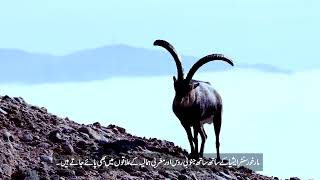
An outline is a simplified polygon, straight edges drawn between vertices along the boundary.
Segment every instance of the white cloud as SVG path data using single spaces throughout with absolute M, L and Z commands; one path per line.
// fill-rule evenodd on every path
M 317 139 L 320 134 L 318 130 L 319 120 L 320 84 L 320 70 L 300 72 L 292 74 L 277 74 L 265 73 L 253 70 L 237 70 L 228 72 L 208 73 L 201 73 L 194 78 L 210 81 L 222 96 L 224 104 L 224 111 L 221 135 L 221 152 L 264 152 L 264 174 L 287 177 L 294 176 L 319 178 L 320 174 L 316 174 L 317 163 L 320 159 L 317 155 L 320 149 Z M 0 85 L 1 95 L 8 94 L 12 96 L 21 96 L 30 103 L 47 107 L 50 112 L 63 116 L 67 116 L 80 123 L 90 123 L 98 121 L 104 125 L 111 123 L 125 127 L 129 133 L 140 136 L 155 137 L 172 141 L 189 150 L 187 139 L 185 133 L 178 120 L 171 111 L 171 105 L 174 93 L 172 85 L 172 77 L 117 78 L 100 81 L 84 83 L 51 84 L 27 86 L 15 85 Z M 206 144 L 206 152 L 215 152 L 213 126 L 207 125 L 206 130 L 209 137 Z

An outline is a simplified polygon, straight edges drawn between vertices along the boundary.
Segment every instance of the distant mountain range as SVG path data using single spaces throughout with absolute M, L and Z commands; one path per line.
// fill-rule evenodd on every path
M 140 48 L 136 48 L 124 45 L 113 45 L 94 49 L 89 49 L 80 51 L 64 56 L 56 56 L 45 54 L 38 54 L 25 52 L 20 50 L 10 49 L 0 49 L 0 83 L 11 83 L 15 82 L 28 83 L 47 83 L 70 82 L 100 80 L 112 77 L 127 76 L 145 76 L 168 75 L 175 75 L 177 70 L 170 54 L 164 50 L 152 50 Z M 280 73 L 290 73 L 290 71 L 281 69 L 267 64 L 235 64 L 239 68 L 250 68 L 257 69 L 262 71 Z M 214 63 L 209 63 L 202 67 L 200 71 L 225 71 L 233 68 L 226 63 L 220 62 Z M 190 56 L 181 56 L 186 72 L 198 58 Z

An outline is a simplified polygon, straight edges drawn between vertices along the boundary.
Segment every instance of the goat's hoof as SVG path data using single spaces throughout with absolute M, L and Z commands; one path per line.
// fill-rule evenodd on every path
M 216 158 L 215 161 L 221 163 L 222 162 L 221 158 Z
M 194 153 L 190 153 L 188 156 L 189 159 L 199 159 L 199 154 Z

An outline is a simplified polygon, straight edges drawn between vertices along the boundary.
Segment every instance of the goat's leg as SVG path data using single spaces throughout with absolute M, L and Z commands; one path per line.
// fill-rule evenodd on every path
M 202 127 L 203 131 L 206 139 L 207 139 L 207 135 L 204 129 L 203 130 L 203 125 Z
M 201 140 L 202 140 L 200 150 L 199 157 L 203 157 L 204 149 L 205 142 L 207 137 L 203 126 L 201 126 L 200 129 L 199 134 L 200 132 Z
M 198 125 L 194 125 L 193 128 L 194 132 L 193 136 L 194 135 L 193 139 L 195 146 L 195 158 L 198 158 L 199 156 L 198 151 L 199 153 L 198 148 L 198 134 L 200 130 L 200 125 L 196 124 Z
M 191 152 L 190 154 L 193 155 L 195 150 L 194 148 L 193 139 L 191 131 L 191 127 L 186 125 L 183 125 L 184 128 L 187 134 L 189 143 L 190 144 Z
M 219 149 L 220 145 L 219 138 L 221 127 L 221 111 L 218 111 L 214 117 L 213 116 L 213 121 L 216 140 L 216 146 L 217 158 L 216 160 L 220 162 L 221 161 Z

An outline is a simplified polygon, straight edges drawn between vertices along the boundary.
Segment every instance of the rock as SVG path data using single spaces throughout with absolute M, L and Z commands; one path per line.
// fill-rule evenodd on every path
M 82 149 L 84 149 L 88 147 L 88 143 L 86 143 L 86 141 L 81 140 L 77 142 L 76 145 L 78 147 Z
M 40 179 L 38 173 L 34 170 L 32 170 L 28 169 L 25 174 L 26 174 L 24 180 L 39 180 Z
M 51 175 L 50 178 L 52 180 L 60 180 L 59 175 L 53 174 L 55 175 Z
M 2 132 L 4 141 L 9 142 L 9 141 L 13 142 L 14 140 L 13 136 L 12 135 L 9 131 L 6 130 L 8 129 L 3 129 Z
M 103 146 L 108 144 L 111 142 L 109 140 L 105 138 L 106 139 L 96 140 L 96 142 L 97 142 L 99 146 Z
M 90 128 L 85 126 L 81 126 L 78 130 L 79 132 L 83 132 L 84 133 L 89 134 Z
M 56 174 L 57 174 L 61 176 L 67 176 L 65 177 L 74 176 L 75 175 L 75 171 L 70 169 L 58 169 L 56 170 Z
M 219 180 L 229 180 L 225 178 L 217 175 L 215 174 L 213 174 L 214 179 Z
M 169 174 L 166 170 L 162 169 L 161 169 L 157 172 L 160 174 L 164 176 L 165 178 L 169 178 Z
M 53 157 L 48 155 L 40 155 L 40 160 L 44 162 L 51 163 L 53 162 Z
M 49 135 L 48 139 L 52 141 L 53 142 L 57 142 L 62 143 L 60 142 L 64 142 L 66 141 L 62 138 L 61 133 L 59 130 L 54 130 L 50 132 Z
M 290 180 L 300 180 L 300 178 L 296 177 L 291 177 Z
M 198 180 L 198 179 L 194 173 L 192 173 L 191 176 L 192 180 Z
M 58 125 L 59 124 L 59 120 L 55 117 L 53 115 L 50 119 L 51 123 L 54 125 Z
M 2 100 L 9 100 L 10 102 L 11 98 L 7 95 L 6 95 L 2 97 Z
M 75 132 L 75 130 L 66 124 L 60 124 L 58 125 L 59 129 L 62 129 L 62 133 L 67 133 L 67 134 Z
M 147 144 L 144 140 L 140 139 L 136 139 L 133 141 L 133 145 L 134 144 L 137 146 L 145 146 Z
M 81 132 L 88 134 L 89 136 L 95 140 L 103 140 L 107 141 L 107 139 L 102 135 L 97 133 L 96 131 L 89 127 L 83 126 L 79 128 L 78 131 Z
M 12 179 L 21 180 L 19 179 L 24 180 L 38 180 L 40 179 L 38 174 L 35 170 L 27 169 L 20 169 L 20 166 L 19 169 L 17 169 L 12 175 L 11 177 Z
M 238 179 L 234 176 L 232 176 L 223 172 L 220 172 L 220 175 L 221 173 L 223 177 L 230 180 L 236 180 Z
M 13 122 L 15 126 L 19 127 L 23 127 L 25 123 L 24 124 L 24 120 L 23 122 L 20 118 L 16 117 L 13 117 L 8 120 L 12 122 Z
M 41 107 L 40 110 L 43 112 L 47 113 L 47 109 L 45 107 Z
M 239 171 L 244 172 L 250 174 L 254 173 L 253 172 L 252 170 L 246 167 L 242 166 L 241 165 L 238 169 Z
M 98 128 L 101 128 L 101 124 L 99 122 L 96 122 L 92 124 Z
M 21 97 L 14 97 L 14 100 L 21 104 L 25 104 L 25 102 L 23 98 Z
M 111 125 L 107 126 L 108 129 L 112 129 L 115 133 L 120 134 L 121 133 L 122 134 L 126 133 L 126 130 L 125 129 L 115 125 L 109 124 Z
M 8 113 L 5 111 L 0 107 L 0 113 L 7 115 Z
M 42 142 L 38 144 L 38 147 L 41 147 L 47 149 L 52 146 L 50 144 L 45 142 Z
M 49 165 L 45 162 L 40 162 L 40 166 L 38 168 L 39 171 L 44 173 L 47 174 L 48 174 L 48 173 L 50 169 Z
M 73 147 L 70 143 L 66 142 L 68 143 L 63 144 L 62 147 L 65 153 L 65 154 L 69 155 L 73 155 L 75 153 Z
M 189 177 L 183 174 L 181 174 L 178 176 L 178 180 L 184 180 L 191 179 Z
M 7 164 L 0 164 L 0 172 L 3 172 L 1 174 L 5 175 L 9 177 L 12 175 L 12 168 Z
M 25 133 L 24 133 L 20 139 L 25 142 L 29 142 L 33 140 L 33 135 L 31 133 L 27 132 Z
M 85 170 L 82 168 L 76 168 L 75 171 L 75 175 L 78 176 L 83 176 L 87 174 Z
M 39 110 L 39 107 L 31 105 L 33 106 L 29 107 L 34 110 Z

